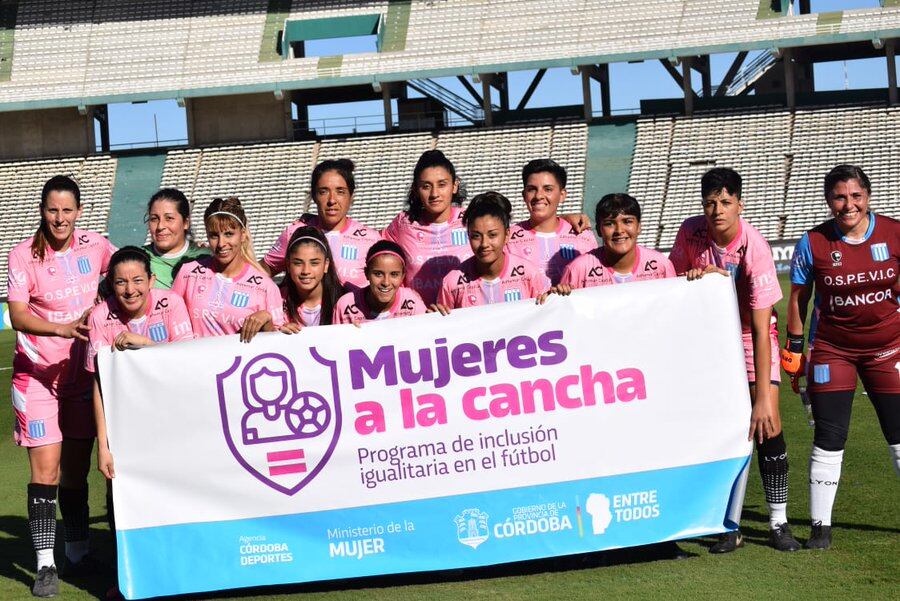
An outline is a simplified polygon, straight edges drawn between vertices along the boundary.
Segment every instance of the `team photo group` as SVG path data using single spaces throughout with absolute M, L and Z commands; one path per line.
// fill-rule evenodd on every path
M 670 278 L 732 278 L 752 409 L 745 434 L 755 445 L 769 521 L 768 543 L 776 551 L 825 550 L 832 546 L 832 515 L 850 423 L 851 408 L 859 380 L 876 411 L 894 469 L 900 474 L 900 220 L 870 210 L 871 181 L 861 167 L 843 164 L 816 176 L 822 180 L 822 214 L 832 216 L 804 234 L 794 249 L 786 316 L 774 310 L 783 295 L 768 241 L 744 218 L 741 174 L 729 168 L 712 168 L 696 182 L 696 215 L 683 221 L 672 248 L 666 252 L 640 245 L 642 201 L 622 192 L 600 197 L 593 215 L 558 213 L 567 195 L 566 167 L 539 157 L 523 166 L 521 199 L 482 189 L 467 198 L 452 159 L 433 149 L 421 155 L 411 176 L 407 206 L 382 232 L 351 218 L 355 188 L 354 165 L 349 159 L 325 159 L 312 170 L 308 190 L 317 211 L 297 217 L 295 207 L 284 207 L 284 230 L 263 257 L 255 256 L 248 215 L 238 197 L 189 199 L 176 188 L 161 189 L 146 202 L 147 245 L 116 248 L 99 233 L 78 228 L 83 199 L 77 181 L 65 176 L 51 177 L 40 191 L 40 224 L 34 235 L 15 246 L 8 257 L 9 318 L 17 336 L 11 379 L 16 443 L 27 450 L 30 476 L 27 486 L 28 525 L 38 565 L 32 594 L 44 598 L 59 594 L 59 578 L 102 570 L 89 547 L 88 477 L 96 444 L 97 468 L 108 481 L 116 478 L 116 460 L 110 450 L 97 355 L 103 348 L 140 357 L 140 348 L 200 338 L 234 336 L 252 346 L 262 331 L 302 337 L 303 329 L 349 323 L 365 329 L 367 322 L 431 313 L 435 321 L 464 308 L 521 301 L 543 304 L 553 295 L 578 295 L 580 289 Z M 815 427 L 812 450 L 791 446 L 793 469 L 805 470 L 808 460 L 811 536 L 799 542 L 788 523 L 788 445 L 782 432 L 779 396 L 782 379 L 796 390 L 806 386 Z M 744 545 L 740 528 L 721 534 L 709 552 L 729 553 Z M 65 557 L 54 557 L 58 504 L 65 536 Z M 204 240 L 193 237 L 191 219 L 203 206 Z M 510 216 L 521 202 L 529 217 L 515 224 Z M 110 528 L 115 530 L 112 495 L 107 495 Z

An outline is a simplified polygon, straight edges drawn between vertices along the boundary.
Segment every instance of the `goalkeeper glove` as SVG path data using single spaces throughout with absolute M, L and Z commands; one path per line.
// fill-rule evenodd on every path
M 805 366 L 805 358 L 803 353 L 804 339 L 803 335 L 797 336 L 788 334 L 785 346 L 780 352 L 781 365 L 785 372 L 793 376 L 798 374 L 802 374 Z

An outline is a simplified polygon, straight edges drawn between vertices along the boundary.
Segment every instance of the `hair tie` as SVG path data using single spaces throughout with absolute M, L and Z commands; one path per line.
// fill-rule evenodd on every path
M 383 250 L 373 254 L 372 256 L 367 259 L 366 265 L 368 266 L 376 257 L 384 255 L 390 255 L 394 256 L 398 258 L 405 269 L 406 263 L 404 259 L 401 255 L 394 251 L 390 250 Z
M 322 248 L 326 255 L 328 254 L 328 249 L 322 241 L 315 237 L 311 236 L 302 236 L 295 239 L 290 245 L 289 249 L 291 249 L 299 243 L 304 240 L 310 240 L 316 243 Z
M 246 225 L 238 216 L 233 213 L 226 211 L 216 211 L 211 213 L 207 218 L 217 215 L 223 215 L 228 216 L 232 218 L 238 222 L 242 228 L 246 229 Z

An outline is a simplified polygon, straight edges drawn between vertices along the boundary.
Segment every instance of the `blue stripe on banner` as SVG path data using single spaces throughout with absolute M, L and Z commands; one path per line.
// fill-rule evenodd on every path
M 132 599 L 273 584 L 283 584 L 374 575 L 471 567 L 623 547 L 720 533 L 728 530 L 729 492 L 748 463 L 747 456 L 705 464 L 473 494 L 283 516 L 166 526 L 117 531 L 119 576 L 125 597 Z

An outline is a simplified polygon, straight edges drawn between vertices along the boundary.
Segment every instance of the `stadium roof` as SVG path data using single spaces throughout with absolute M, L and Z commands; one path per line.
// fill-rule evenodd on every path
M 900 37 L 900 1 L 883 0 L 881 8 L 793 16 L 772 10 L 770 0 L 647 0 L 636 2 L 613 0 L 552 1 L 548 0 L 440 0 L 426 1 L 266 0 L 181 2 L 177 0 L 66 2 L 42 0 L 13 2 L 2 0 L 0 15 L 0 111 L 326 87 L 606 63 L 764 49 L 807 46 Z M 277 48 L 286 21 L 310 21 L 290 26 L 288 39 L 311 39 L 331 36 L 342 27 L 328 26 L 329 19 L 356 17 L 342 23 L 352 30 L 374 26 L 380 51 L 328 57 L 284 58 Z

